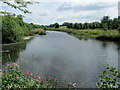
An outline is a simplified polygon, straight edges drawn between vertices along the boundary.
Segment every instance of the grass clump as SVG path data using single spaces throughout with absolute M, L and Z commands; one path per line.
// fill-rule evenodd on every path
M 39 31 L 34 31 L 36 35 L 37 34 L 42 35 L 46 35 L 46 34 L 45 30 L 37 30 Z
M 26 36 L 34 36 L 36 34 L 42 35 L 46 35 L 46 31 L 44 30 L 30 30 L 32 31 L 28 31 L 25 35 Z

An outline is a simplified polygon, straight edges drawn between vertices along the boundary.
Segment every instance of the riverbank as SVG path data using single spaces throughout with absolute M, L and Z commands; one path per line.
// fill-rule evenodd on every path
M 26 72 L 22 70 L 18 64 L 16 63 L 10 63 L 12 64 L 7 64 L 7 66 L 3 67 L 2 73 L 3 71 L 2 80 L 2 89 L 8 89 L 19 88 L 23 89 L 21 88 L 59 88 L 57 83 L 58 81 L 49 76 L 48 78 L 43 78 L 38 75 L 33 75 L 31 71 Z M 69 88 L 74 88 L 74 89 L 76 88 L 75 84 L 71 85 L 73 84 L 69 85 L 65 87 L 62 87 L 67 89 L 67 88 L 71 89 Z
M 27 36 L 22 38 L 24 39 L 22 40 L 29 40 L 33 38 L 35 36 Z
M 21 40 L 17 42 L 5 43 L 1 45 L 9 45 L 22 43 L 27 40 L 29 40 L 33 38 L 36 34 L 41 35 L 46 35 L 47 34 L 45 30 L 43 29 L 38 29 L 36 30 L 37 29 L 29 31 L 23 36 L 22 36 Z
M 83 30 L 77 29 L 69 29 L 65 26 L 62 26 L 58 28 L 51 27 L 47 28 L 47 30 L 58 31 L 67 32 L 67 33 L 76 37 L 80 39 L 84 38 L 85 39 L 94 39 L 103 40 L 116 41 L 120 40 L 120 36 L 118 30 L 107 30 L 93 29 L 81 29 Z
M 5 46 L 20 44 L 25 42 L 24 41 L 32 39 L 34 36 L 24 36 L 20 42 L 13 43 L 1 44 Z

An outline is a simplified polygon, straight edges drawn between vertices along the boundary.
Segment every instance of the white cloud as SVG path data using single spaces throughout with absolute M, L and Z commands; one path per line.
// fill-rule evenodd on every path
M 56 17 L 56 21 L 57 20 L 61 23 L 65 22 L 63 21 L 76 22 L 89 22 L 96 21 L 100 21 L 101 18 L 106 15 L 110 16 L 112 18 L 117 17 L 117 13 L 118 11 L 117 7 L 117 3 L 96 3 L 98 4 L 94 3 L 88 4 L 77 3 L 73 4 L 74 3 L 69 3 L 68 7 L 67 5 L 66 7 L 66 3 L 62 3 L 62 4 L 56 7 L 57 8 L 58 8 L 62 5 L 64 6 L 65 4 L 65 8 L 68 8 L 62 11 L 59 11 L 63 14 L 58 14 L 60 15 Z M 86 6 L 88 7 L 88 6 L 90 7 L 91 5 L 95 5 L 96 8 L 87 9 Z M 97 6 L 101 6 L 102 7 L 98 9 Z M 81 8 L 86 8 L 83 10 L 79 9 Z M 82 6 L 82 7 L 80 6 L 81 4 Z M 93 9 L 95 10 L 92 10 Z
M 32 1 L 45 2 L 77 2 L 75 3 L 82 2 L 118 2 L 120 0 L 83 0 L 85 1 L 81 0 L 29 0 Z
M 73 0 L 69 0 L 72 2 L 68 2 L 68 0 L 64 2 L 63 2 L 64 0 L 59 1 L 61 2 L 55 1 L 57 2 L 51 2 L 54 0 L 50 0 L 47 2 L 45 2 L 46 0 L 43 1 L 43 3 L 30 5 L 28 6 L 28 10 L 32 12 L 32 14 L 24 14 L 26 16 L 25 21 L 30 23 L 30 22 L 38 24 L 49 24 L 57 22 L 62 23 L 65 21 L 74 22 L 84 22 L 99 21 L 104 15 L 108 15 L 112 18 L 117 17 L 118 13 L 118 8 L 116 0 L 107 2 L 108 0 L 104 0 L 104 2 L 101 0 L 102 1 L 94 0 L 84 0 L 86 1 L 80 0 L 75 0 L 73 3 Z M 14 12 L 18 14 L 23 14 L 21 11 L 15 10 L 12 8 L 3 5 L 3 9 L 6 9 L 7 11 Z M 70 9 L 60 11 L 60 10 L 57 9 L 62 5 L 66 7 Z M 36 0 L 31 0 L 34 1 Z M 37 0 L 40 1 L 42 0 Z M 68 3 L 68 7 L 67 5 Z

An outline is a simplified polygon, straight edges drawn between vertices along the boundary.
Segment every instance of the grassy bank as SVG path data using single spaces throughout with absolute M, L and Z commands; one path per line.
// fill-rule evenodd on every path
M 68 34 L 78 37 L 80 39 L 84 38 L 87 39 L 94 39 L 105 40 L 118 41 L 118 38 L 120 41 L 120 35 L 117 33 L 120 33 L 116 30 L 107 30 L 93 29 L 81 29 L 83 30 L 77 29 L 69 29 L 65 26 L 62 26 L 58 28 L 51 27 L 47 28 L 48 30 L 57 31 L 67 32 Z

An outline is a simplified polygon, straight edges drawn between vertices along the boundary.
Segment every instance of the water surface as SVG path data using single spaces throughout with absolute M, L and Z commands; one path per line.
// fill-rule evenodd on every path
M 50 76 L 64 82 L 76 82 L 78 87 L 85 88 L 92 88 L 96 87 L 95 83 L 99 81 L 98 75 L 101 70 L 105 70 L 105 69 L 104 65 L 109 64 L 112 66 L 117 68 L 118 66 L 118 47 L 115 43 L 111 42 L 100 41 L 94 40 L 83 40 L 85 39 L 80 40 L 75 37 L 74 37 L 62 32 L 50 31 L 48 31 L 48 34 L 44 36 L 36 35 L 31 41 L 24 45 L 22 44 L 21 46 L 22 50 L 18 50 L 19 52 L 16 57 L 15 54 L 10 54 L 13 55 L 12 60 L 14 57 L 14 61 L 20 64 L 20 65 L 24 70 L 33 72 L 33 74 L 39 75 L 42 77 L 46 77 Z M 9 62 L 9 61 L 10 60 L 6 61 Z M 13 51 L 14 53 L 14 48 Z

